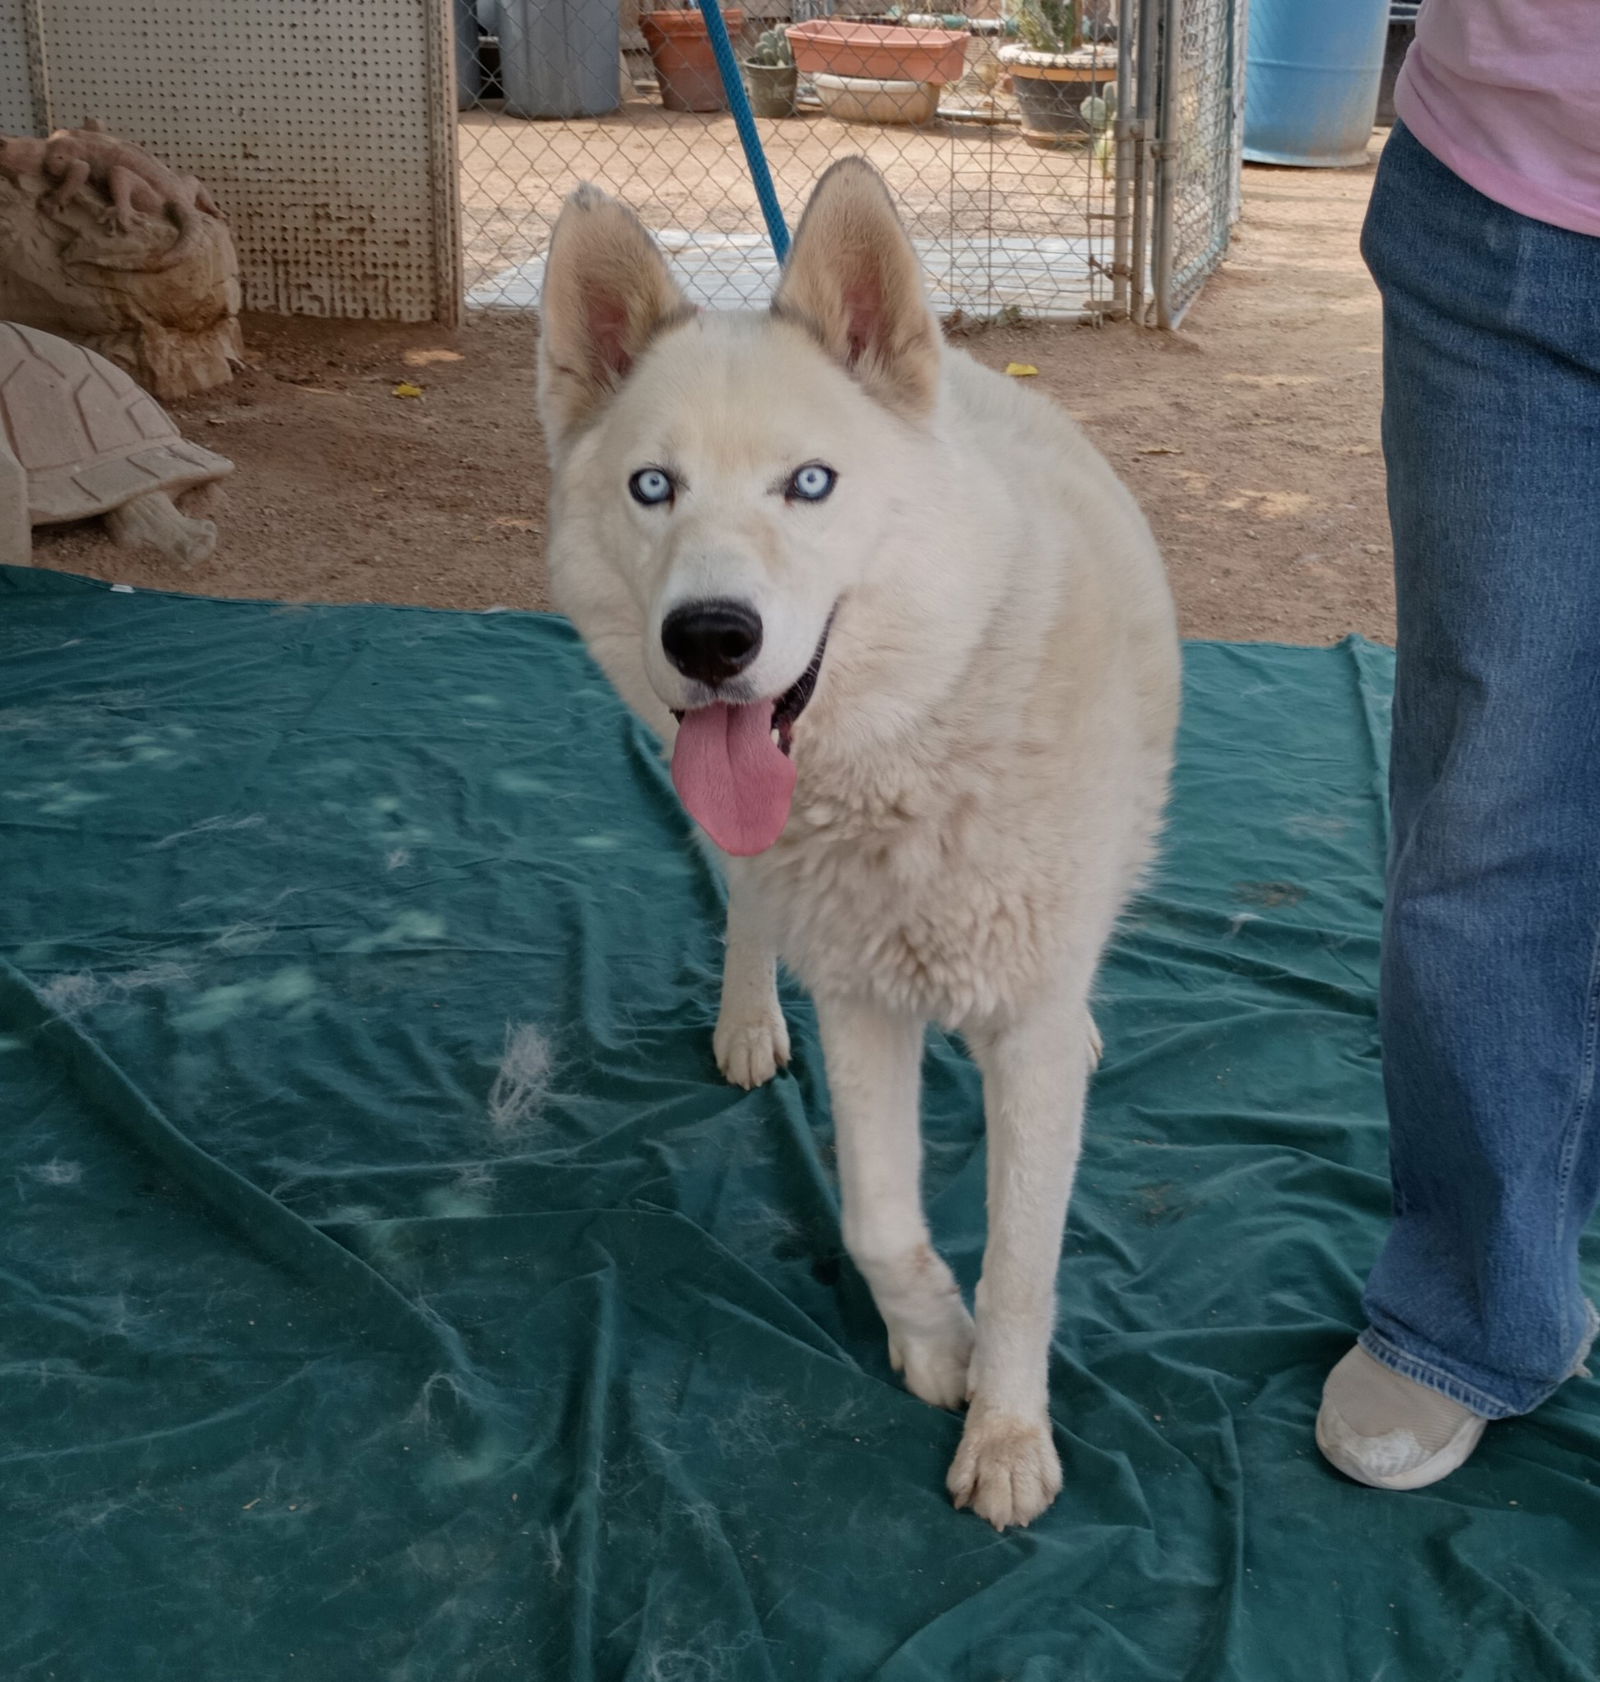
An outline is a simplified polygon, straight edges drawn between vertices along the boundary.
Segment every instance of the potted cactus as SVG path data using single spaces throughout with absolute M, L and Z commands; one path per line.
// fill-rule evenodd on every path
M 742 64 L 753 110 L 757 116 L 771 118 L 789 117 L 796 115 L 798 74 L 789 40 L 783 28 L 771 28 L 761 34 L 755 47 Z
M 998 55 L 1010 74 L 1022 116 L 1024 138 L 1035 145 L 1048 148 L 1089 143 L 1096 131 L 1083 109 L 1086 100 L 1100 97 L 1117 72 L 1115 48 L 1098 43 L 1083 45 L 1084 17 L 1078 0 L 1022 0 L 1016 14 L 1020 42 L 1002 47 Z
M 1080 114 L 1094 136 L 1092 152 L 1093 161 L 1098 165 L 1101 176 L 1108 179 L 1111 175 L 1115 144 L 1113 129 L 1117 108 L 1117 94 L 1114 86 L 1107 86 L 1101 95 L 1092 95 L 1084 99 L 1079 108 Z

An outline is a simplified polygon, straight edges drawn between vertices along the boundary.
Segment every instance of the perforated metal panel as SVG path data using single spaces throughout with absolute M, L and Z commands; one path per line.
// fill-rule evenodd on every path
M 35 132 L 41 117 L 30 67 L 28 19 L 30 12 L 37 9 L 31 0 L 0 0 L 0 133 L 27 134 Z
M 74 125 L 93 115 L 166 161 L 205 180 L 233 223 L 248 308 L 324 316 L 401 320 L 454 319 L 461 293 L 450 46 L 441 0 L 20 0 L 34 5 L 42 22 L 55 121 Z

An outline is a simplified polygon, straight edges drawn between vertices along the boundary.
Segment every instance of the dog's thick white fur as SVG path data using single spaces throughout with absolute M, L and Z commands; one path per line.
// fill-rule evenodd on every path
M 627 210 L 589 187 L 571 196 L 556 227 L 544 295 L 540 393 L 554 476 L 549 555 L 555 595 L 624 699 L 670 744 L 678 715 L 722 697 L 763 706 L 790 691 L 824 644 L 813 694 L 789 734 L 796 782 L 789 817 L 774 845 L 729 862 L 728 944 L 715 1054 L 725 1077 L 745 1087 L 769 1080 L 790 1054 L 774 978 L 781 957 L 815 998 L 836 1127 L 844 1239 L 887 1324 L 891 1360 L 915 1394 L 942 1408 L 970 1404 L 948 1487 L 996 1527 L 1031 1522 L 1055 1497 L 1062 1481 L 1046 1401 L 1060 1243 L 1079 1148 L 1086 1082 L 1099 1048 L 1088 1006 L 1100 952 L 1155 843 L 1169 772 L 1180 670 L 1173 612 L 1158 552 L 1137 506 L 1078 428 L 1047 400 L 942 345 L 914 256 L 879 177 L 858 159 L 828 171 L 806 211 L 770 313 L 698 313 L 686 305 L 649 235 Z M 931 1241 L 920 1198 L 919 1070 L 927 1021 L 960 1030 L 983 1074 L 988 1148 L 988 1238 L 973 1318 Z M 687 676 L 663 650 L 662 623 L 672 609 L 708 600 L 740 602 L 760 618 L 760 653 L 724 690 Z M 836 472 L 830 494 L 802 498 L 794 475 L 809 464 Z

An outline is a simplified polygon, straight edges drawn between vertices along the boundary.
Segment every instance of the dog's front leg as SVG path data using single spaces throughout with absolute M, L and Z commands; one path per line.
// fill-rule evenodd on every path
M 921 1202 L 920 1083 L 924 1025 L 918 1019 L 893 1015 L 863 1001 L 819 998 L 816 1002 L 835 1126 L 844 1244 L 869 1285 L 888 1332 L 890 1360 L 914 1394 L 936 1406 L 959 1407 L 966 1394 L 974 1328 L 952 1273 L 932 1247 Z
M 967 1424 L 948 1481 L 958 1506 L 970 1506 L 997 1528 L 1027 1524 L 1052 1502 L 1062 1483 L 1048 1412 L 1048 1357 L 1056 1303 L 1056 1281 L 1065 1217 L 1079 1150 L 1091 1047 L 1082 1027 L 1084 1005 L 1055 998 L 1021 1016 L 967 1036 L 984 1078 L 988 1163 L 988 1235 L 977 1301 L 977 1331 Z
M 719 1069 L 730 1082 L 747 1089 L 766 1083 L 789 1061 L 791 1049 L 788 1031 L 777 994 L 775 956 L 769 940 L 750 903 L 751 890 L 736 862 L 728 861 L 729 902 L 722 996 L 714 1038 L 714 1051 Z

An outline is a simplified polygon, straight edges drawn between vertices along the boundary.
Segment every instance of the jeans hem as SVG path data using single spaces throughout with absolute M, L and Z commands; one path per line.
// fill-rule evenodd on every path
M 1600 1315 L 1587 1298 L 1584 1303 L 1587 1319 L 1586 1329 L 1567 1371 L 1555 1381 L 1534 1385 L 1531 1390 L 1519 1389 L 1516 1403 L 1508 1402 L 1477 1385 L 1465 1381 L 1434 1362 L 1415 1355 L 1370 1326 L 1361 1332 L 1358 1343 L 1371 1357 L 1397 1373 L 1443 1395 L 1482 1418 L 1491 1421 L 1520 1416 L 1534 1411 L 1570 1378 L 1587 1374 L 1586 1362 L 1600 1328 Z
M 1586 1333 L 1566 1378 L 1591 1376 L 1587 1363 L 1593 1346 L 1600 1333 L 1600 1314 L 1593 1303 L 1585 1299 L 1585 1306 L 1588 1322 Z

